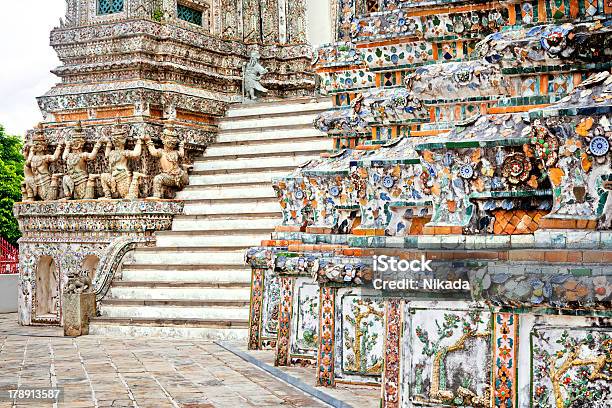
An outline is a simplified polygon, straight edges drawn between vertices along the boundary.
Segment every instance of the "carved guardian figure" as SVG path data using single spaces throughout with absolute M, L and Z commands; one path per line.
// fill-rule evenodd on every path
M 179 142 L 173 128 L 165 126 L 162 137 L 163 149 L 156 149 L 149 135 L 145 136 L 145 140 L 150 155 L 160 159 L 161 173 L 156 176 L 153 181 L 153 198 L 164 198 L 164 189 L 167 187 L 172 187 L 179 190 L 188 184 L 188 173 L 186 169 L 190 166 L 180 164 L 181 159 L 185 159 L 184 141 Z M 178 151 L 176 149 L 178 143 Z
M 257 99 L 256 95 L 256 91 L 264 93 L 268 92 L 268 90 L 260 84 L 261 76 L 264 76 L 269 71 L 259 63 L 260 54 L 256 51 L 253 51 L 249 62 L 245 65 L 243 73 L 243 89 L 245 101 L 249 100 L 253 101 Z
M 111 199 L 115 198 L 126 199 L 138 199 L 140 179 L 146 175 L 138 172 L 130 172 L 128 165 L 128 161 L 140 158 L 142 153 L 142 140 L 138 139 L 133 150 L 126 150 L 125 147 L 127 140 L 127 129 L 121 125 L 117 124 L 113 129 L 111 133 L 111 140 L 103 140 L 106 144 L 105 155 L 109 164 L 109 173 L 105 173 L 101 175 L 101 179 L 104 195 L 103 199 Z
M 63 147 L 63 143 L 59 142 L 53 155 L 47 154 L 47 143 L 42 128 L 38 128 L 33 138 L 33 146 L 26 160 L 25 167 L 30 167 L 32 171 L 34 184 L 32 190 L 32 200 L 38 200 L 47 201 L 57 199 L 59 180 L 62 174 L 52 174 L 49 168 L 49 164 L 58 161 Z
M 83 152 L 85 141 L 83 131 L 80 124 L 74 129 L 70 140 L 66 143 L 64 152 L 62 158 L 66 165 L 66 175 L 64 175 L 62 184 L 64 193 L 66 199 L 91 199 L 95 198 L 95 180 L 100 176 L 97 174 L 89 174 L 87 168 L 87 162 L 95 160 L 101 145 L 100 141 L 96 142 L 91 153 Z

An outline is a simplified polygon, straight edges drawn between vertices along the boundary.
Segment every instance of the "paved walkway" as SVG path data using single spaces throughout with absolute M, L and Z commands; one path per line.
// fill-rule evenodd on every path
M 13 387 L 18 384 L 27 388 L 59 386 L 64 388 L 64 401 L 54 406 L 65 407 L 115 407 L 188 408 L 295 407 L 321 407 L 325 405 L 252 365 L 213 343 L 188 339 L 118 338 L 91 336 L 64 338 L 60 329 L 21 327 L 16 322 L 17 314 L 0 314 L 0 388 Z M 52 403 L 28 402 L 14 403 L 0 400 L 0 407 L 54 407 Z

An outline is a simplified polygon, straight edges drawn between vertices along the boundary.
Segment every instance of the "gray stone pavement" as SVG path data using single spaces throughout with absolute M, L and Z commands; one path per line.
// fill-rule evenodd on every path
M 0 388 L 19 386 L 28 388 L 57 386 L 64 388 L 64 400 L 54 406 L 65 407 L 114 407 L 171 408 L 308 407 L 321 407 L 325 405 L 287 384 L 280 381 L 215 344 L 210 342 L 186 339 L 132 338 L 118 338 L 95 336 L 85 336 L 77 338 L 65 338 L 59 328 L 41 327 L 22 327 L 18 325 L 16 314 L 0 314 Z M 11 407 L 43 408 L 54 407 L 53 403 L 0 401 L 0 408 Z

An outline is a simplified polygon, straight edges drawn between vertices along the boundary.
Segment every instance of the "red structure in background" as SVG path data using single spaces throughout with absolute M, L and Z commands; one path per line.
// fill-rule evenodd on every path
M 18 273 L 18 266 L 19 254 L 18 249 L 11 245 L 4 239 L 0 237 L 0 274 L 14 274 Z

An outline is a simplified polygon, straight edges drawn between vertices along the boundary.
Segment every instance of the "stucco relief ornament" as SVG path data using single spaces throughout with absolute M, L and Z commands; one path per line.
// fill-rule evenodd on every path
M 164 198 L 164 190 L 170 186 L 179 190 L 186 186 L 189 182 L 187 169 L 190 167 L 179 162 L 185 158 L 184 141 L 179 142 L 173 127 L 164 127 L 162 138 L 163 148 L 159 149 L 155 148 L 150 136 L 145 136 L 145 140 L 150 155 L 160 159 L 161 173 L 154 177 L 153 184 L 153 198 Z M 178 151 L 176 149 L 178 143 Z
M 260 54 L 256 51 L 252 51 L 250 61 L 244 65 L 243 74 L 243 102 L 254 101 L 257 99 L 256 95 L 256 91 L 267 93 L 267 89 L 260 84 L 261 77 L 269 71 L 259 63 Z
M 80 122 L 74 130 L 70 139 L 66 142 L 64 152 L 62 158 L 66 165 L 66 175 L 64 175 L 62 183 L 64 195 L 67 199 L 93 199 L 95 195 L 95 180 L 100 176 L 97 174 L 89 174 L 87 170 L 87 162 L 95 160 L 101 145 L 100 141 L 96 142 L 91 153 L 84 152 L 85 137 Z
M 514 185 L 524 182 L 528 179 L 532 169 L 532 165 L 528 158 L 522 153 L 516 153 L 508 156 L 504 161 L 502 167 L 502 174 L 508 181 L 510 183 Z
M 541 160 L 545 167 L 550 168 L 556 164 L 558 157 L 558 153 L 559 143 L 557 139 L 546 127 L 542 126 L 539 120 L 535 120 L 533 125 L 531 128 L 531 143 L 534 147 L 536 156 Z
M 43 129 L 39 126 L 33 138 L 33 146 L 30 151 L 25 163 L 26 167 L 30 167 L 32 172 L 34 185 L 32 187 L 32 201 L 39 199 L 43 201 L 53 200 L 57 199 L 60 178 L 63 174 L 52 174 L 49 168 L 49 165 L 58 161 L 62 151 L 63 145 L 62 141 L 58 144 L 53 155 L 47 154 L 47 144 Z
M 31 163 L 26 163 L 24 166 L 24 180 L 21 184 L 22 199 L 27 202 L 34 201 L 34 190 L 35 186 L 34 175 L 31 167 Z M 26 142 L 23 146 L 22 151 L 23 157 L 28 158 L 32 148 L 31 144 Z
M 89 277 L 85 272 L 81 274 L 72 274 L 68 276 L 68 281 L 64 291 L 65 294 L 71 294 L 90 293 L 93 289 L 91 281 Z
M 106 144 L 105 155 L 109 164 L 109 173 L 105 173 L 101 175 L 101 180 L 104 193 L 104 199 L 111 199 L 115 198 L 126 199 L 138 199 L 139 186 L 141 179 L 146 175 L 138 172 L 130 172 L 128 165 L 129 160 L 140 159 L 142 154 L 142 140 L 138 139 L 133 150 L 126 150 L 125 147 L 127 140 L 127 128 L 117 123 L 111 131 L 111 140 L 103 139 Z

